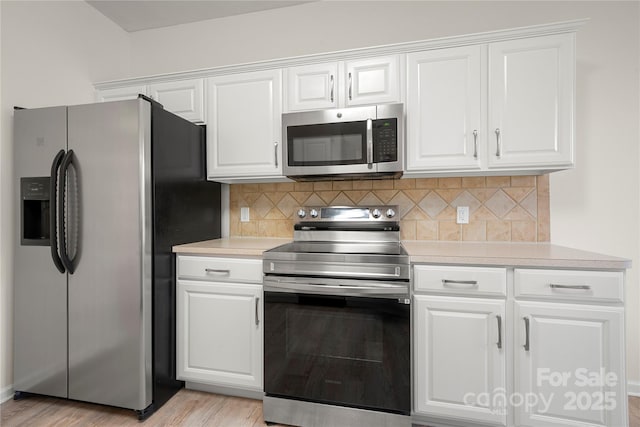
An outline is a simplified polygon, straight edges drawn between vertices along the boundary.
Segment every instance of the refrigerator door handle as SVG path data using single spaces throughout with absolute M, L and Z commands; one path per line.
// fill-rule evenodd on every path
M 58 253 L 58 243 L 57 228 L 58 224 L 57 219 L 57 193 L 58 171 L 65 153 L 65 150 L 60 150 L 55 156 L 51 166 L 50 179 L 50 220 L 49 224 L 50 228 L 50 239 L 51 255 L 54 265 L 60 273 L 65 273 L 65 268 L 61 259 Z
M 60 254 L 62 262 L 69 274 L 73 274 L 75 270 L 74 260 L 70 259 L 68 252 L 69 246 L 67 240 L 67 236 L 65 222 L 66 200 L 67 180 L 67 172 L 70 165 L 74 163 L 74 154 L 73 150 L 69 150 L 63 158 L 59 171 L 60 195 L 60 203 L 58 203 L 58 227 L 60 235 Z

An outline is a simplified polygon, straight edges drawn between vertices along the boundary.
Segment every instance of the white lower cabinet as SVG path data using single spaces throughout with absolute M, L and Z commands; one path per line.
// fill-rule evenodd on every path
M 415 265 L 414 270 L 414 413 L 418 422 L 430 425 L 465 426 L 476 425 L 544 427 L 619 427 L 628 425 L 624 361 L 624 276 L 622 271 L 607 271 L 498 268 Z
M 505 338 L 504 333 L 505 301 L 501 300 L 454 297 L 416 295 L 414 302 L 416 332 L 414 346 L 417 363 L 416 367 L 415 412 L 448 418 L 489 422 L 506 426 L 506 414 L 503 408 L 495 407 L 494 393 L 505 391 Z
M 261 260 L 242 260 L 208 257 L 178 256 L 177 306 L 177 373 L 178 379 L 202 384 L 261 391 L 263 387 L 263 332 L 262 285 L 255 283 L 238 283 L 233 281 L 237 276 L 246 281 L 262 281 L 261 269 L 256 267 L 256 263 L 261 264 Z M 257 278 L 246 278 L 246 271 L 260 272 Z M 194 269 L 199 267 L 203 274 L 197 274 Z M 202 280 L 195 280 L 199 275 Z

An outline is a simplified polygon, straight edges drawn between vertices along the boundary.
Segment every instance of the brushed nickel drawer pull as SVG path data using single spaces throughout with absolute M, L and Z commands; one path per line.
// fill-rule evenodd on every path
M 524 319 L 525 331 L 525 339 L 524 350 L 528 352 L 530 351 L 530 327 L 529 318 L 524 316 L 523 321 Z
M 498 338 L 497 347 L 498 349 L 502 349 L 502 320 L 500 315 L 498 315 L 496 316 L 498 328 Z
M 549 287 L 553 289 L 563 289 L 582 290 L 591 290 L 591 286 L 589 285 L 566 285 L 550 283 Z
M 205 272 L 208 274 L 213 274 L 228 275 L 230 274 L 230 270 L 228 269 L 217 269 L 205 268 Z
M 258 297 L 256 297 L 255 302 L 255 325 L 258 326 L 260 322 L 259 317 L 259 304 L 260 298 Z
M 442 279 L 442 282 L 443 286 L 460 285 L 469 285 L 472 287 L 476 287 L 478 286 L 478 282 L 474 280 L 458 280 Z

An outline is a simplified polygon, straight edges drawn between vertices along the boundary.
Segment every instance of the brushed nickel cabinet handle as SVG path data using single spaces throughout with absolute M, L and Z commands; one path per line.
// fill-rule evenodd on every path
M 591 290 L 591 286 L 589 285 L 566 285 L 550 283 L 549 287 L 553 289 L 562 289 L 581 290 Z
M 331 86 L 330 91 L 330 100 L 332 104 L 334 101 L 334 77 L 332 74 L 330 77 Z
M 469 286 L 474 287 L 478 286 L 478 282 L 474 280 L 456 280 L 442 279 L 442 282 L 443 286 L 458 285 L 471 285 Z
M 495 130 L 496 138 L 496 157 L 499 158 L 501 157 L 501 132 L 500 128 L 496 128 Z
M 257 297 L 255 299 L 255 325 L 258 326 L 260 322 L 259 317 L 259 303 L 260 299 L 261 298 Z
M 352 100 L 352 73 L 350 72 L 348 73 L 349 85 L 348 93 L 349 95 L 349 100 Z
M 275 166 L 277 169 L 278 165 L 278 141 L 274 142 L 274 146 L 275 160 Z
M 502 349 L 502 320 L 500 315 L 498 315 L 496 316 L 498 328 L 498 336 L 497 347 L 498 349 Z
M 473 156 L 475 160 L 476 159 L 478 158 L 478 141 L 477 143 L 478 131 L 476 130 L 473 131 L 474 143 L 474 152 Z
M 525 331 L 525 339 L 524 350 L 528 352 L 530 351 L 530 327 L 529 318 L 524 316 L 523 321 L 524 319 Z
M 217 269 L 205 268 L 205 272 L 209 274 L 213 274 L 228 275 L 230 274 L 230 270 L 228 269 Z

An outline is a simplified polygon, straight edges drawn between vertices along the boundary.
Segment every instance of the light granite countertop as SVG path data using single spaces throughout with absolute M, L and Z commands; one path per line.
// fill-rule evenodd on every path
M 484 265 L 518 267 L 534 267 L 623 270 L 631 266 L 631 260 L 545 243 L 507 243 L 416 241 L 407 240 L 402 242 L 410 257 L 411 263 L 453 264 Z M 287 238 L 268 238 L 239 237 L 218 239 L 173 246 L 173 252 L 181 254 L 258 257 L 262 256 L 262 252 L 292 241 Z

